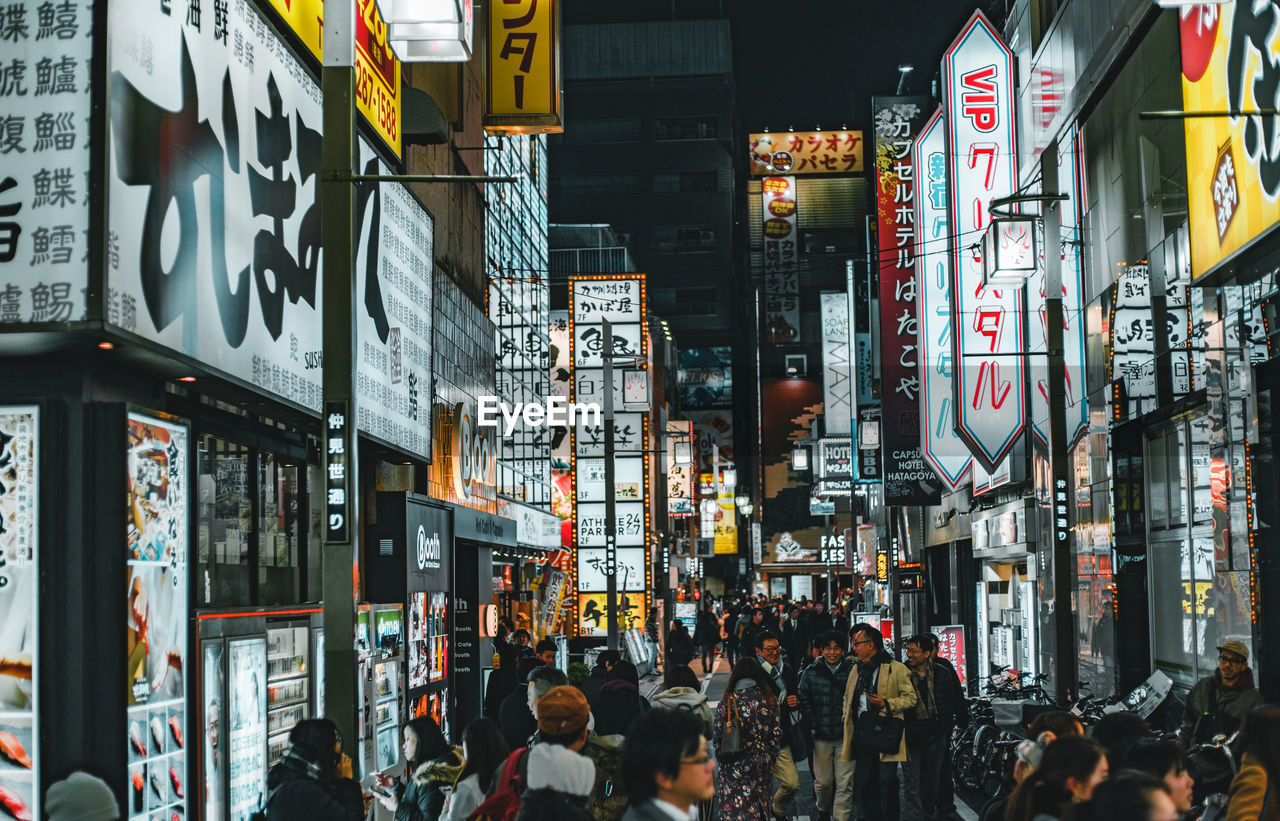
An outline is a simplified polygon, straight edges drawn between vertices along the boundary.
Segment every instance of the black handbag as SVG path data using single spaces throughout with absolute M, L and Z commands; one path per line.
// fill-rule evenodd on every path
M 906 723 L 903 719 L 895 718 L 887 711 L 882 713 L 874 708 L 870 708 L 858 718 L 855 726 L 854 745 L 882 753 L 895 754 L 900 750 Z

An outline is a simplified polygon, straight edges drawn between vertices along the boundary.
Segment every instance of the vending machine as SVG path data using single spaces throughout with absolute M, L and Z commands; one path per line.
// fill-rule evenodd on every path
M 197 611 L 197 675 L 200 744 L 197 770 L 203 786 L 198 795 L 201 821 L 246 821 L 266 802 L 267 771 L 282 758 L 292 729 L 299 721 L 320 715 L 322 704 L 322 609 L 316 605 L 278 610 L 262 608 L 233 611 Z

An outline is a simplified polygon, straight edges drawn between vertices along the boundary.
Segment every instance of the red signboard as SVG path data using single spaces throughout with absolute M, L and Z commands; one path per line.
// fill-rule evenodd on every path
M 930 628 L 939 641 L 938 656 L 949 661 L 955 669 L 963 689 L 966 683 L 966 670 L 967 658 L 964 625 L 948 625 L 946 626 L 937 626 Z

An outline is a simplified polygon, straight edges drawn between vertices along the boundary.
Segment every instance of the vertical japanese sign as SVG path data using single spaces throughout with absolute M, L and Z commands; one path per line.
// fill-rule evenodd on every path
M 560 133 L 563 129 L 561 114 L 561 85 L 559 51 L 559 3 L 555 0 L 504 0 L 485 4 L 487 39 L 486 106 L 483 122 L 486 131 L 493 134 Z
M 922 129 L 913 148 L 913 163 L 918 177 L 918 191 L 915 201 L 915 221 L 917 232 L 918 313 L 920 320 L 920 382 L 921 444 L 923 457 L 950 489 L 955 489 L 963 482 L 972 462 L 972 455 L 953 430 L 954 411 L 950 257 L 951 233 L 948 228 L 946 162 L 942 110 L 938 108 Z
M 957 432 L 978 460 L 991 470 L 1009 454 L 1026 424 L 1027 411 L 1025 351 L 1021 288 L 984 289 L 981 239 L 990 219 L 988 209 L 992 200 L 1013 194 L 1016 187 L 1015 126 L 1013 115 L 1013 55 L 981 11 L 976 11 L 946 52 L 943 63 L 948 169 L 948 222 L 952 236 L 952 315 Z
M 79 321 L 86 318 L 89 206 L 89 130 L 93 3 L 89 0 L 68 0 L 59 3 L 18 0 L 5 4 L 0 42 L 6 61 L 0 82 L 0 329 L 16 324 Z
M 844 292 L 821 293 L 821 318 L 823 333 L 824 401 L 824 420 L 825 430 L 828 435 L 840 435 L 850 431 L 852 422 L 850 352 L 848 294 Z
M 357 109 L 392 152 L 399 158 L 402 149 L 400 128 L 402 114 L 401 65 L 388 45 L 386 24 L 382 21 L 375 0 L 356 0 L 357 9 L 355 62 L 357 90 Z M 298 37 L 318 62 L 323 59 L 324 0 L 267 0 L 271 7 Z M 228 0 L 214 0 L 215 8 L 225 9 Z
M 128 770 L 130 780 L 128 818 L 185 815 L 187 789 L 186 743 L 186 673 L 190 668 L 187 656 L 188 594 L 186 546 L 189 540 L 188 429 L 182 425 L 132 413 L 127 420 L 127 501 L 126 534 L 128 579 L 125 593 L 127 698 Z
M 959 678 L 960 684 L 964 689 L 967 679 L 967 646 L 965 636 L 965 630 L 963 625 L 932 626 L 931 631 L 938 640 L 938 656 L 950 662 Z
M 575 500 L 573 492 L 572 441 L 568 425 L 548 429 L 551 436 L 551 491 L 552 511 L 561 521 L 561 545 L 567 548 L 572 546 L 573 520 Z M 572 392 L 572 372 L 570 360 L 569 321 L 568 311 L 558 310 L 550 312 L 549 326 L 550 394 L 568 400 Z
M 1058 146 L 1058 190 L 1071 197 L 1060 204 L 1062 249 L 1061 256 L 1064 380 L 1064 408 L 1068 449 L 1074 446 L 1088 429 L 1088 407 L 1084 393 L 1085 319 L 1083 311 L 1084 271 L 1081 237 L 1081 209 L 1084 202 L 1083 133 L 1078 124 L 1072 124 L 1068 144 Z M 1046 447 L 1049 440 L 1049 375 L 1045 356 L 1035 356 L 1031 362 L 1031 421 L 1033 434 Z M 1046 306 L 1046 275 L 1042 256 L 1036 272 L 1029 284 L 1028 301 L 1031 323 L 1029 344 L 1032 351 L 1039 352 L 1048 350 Z M 1045 243 L 1039 242 L 1041 254 L 1045 253 Z M 1178 328 L 1170 328 L 1176 335 Z
M 9 810 L 20 817 L 25 809 L 33 818 L 41 818 L 39 787 L 39 578 L 38 574 L 39 458 L 39 408 L 32 406 L 0 406 L 0 626 L 0 728 L 0 736 L 8 738 L 8 748 L 0 759 L 0 790 L 11 798 Z
M 764 342 L 788 344 L 800 342 L 797 209 L 796 182 L 793 176 L 773 176 L 762 179 L 762 227 L 765 283 Z
M 349 404 L 345 402 L 331 402 L 326 405 L 324 418 L 325 432 L 325 504 L 326 522 L 325 537 L 329 542 L 346 543 L 349 538 L 349 523 L 352 504 L 353 477 L 349 476 L 350 461 L 348 455 L 352 439 L 349 422 Z
M 607 619 L 605 599 L 607 545 L 610 536 L 614 537 L 620 630 L 643 623 L 645 594 L 648 583 L 645 560 L 650 508 L 648 482 L 647 413 L 623 410 L 623 369 L 615 363 L 612 386 L 603 384 L 604 345 L 602 320 L 611 322 L 612 356 L 641 356 L 648 353 L 646 292 L 644 278 L 636 275 L 570 277 L 569 326 L 569 361 L 572 366 L 572 402 L 603 404 L 605 390 L 612 390 L 615 412 L 614 441 L 615 531 L 611 534 L 605 531 L 605 441 L 603 420 L 587 419 L 579 413 L 572 430 L 575 572 L 578 595 L 578 629 L 584 636 L 605 630 Z
M 918 233 L 915 219 L 916 181 L 911 149 L 924 117 L 925 98 L 903 97 L 873 98 L 873 118 L 876 136 L 878 266 L 880 287 L 881 382 L 881 439 L 885 503 L 893 505 L 920 505 L 937 503 L 941 487 L 921 455 L 920 355 L 916 260 Z
M 1215 270 L 1255 238 L 1273 231 L 1280 218 L 1280 152 L 1273 138 L 1274 120 L 1258 116 L 1223 117 L 1186 119 L 1185 132 L 1192 277 L 1197 279 Z M 1276 2 L 1230 2 L 1219 5 L 1185 6 L 1179 10 L 1183 98 L 1185 111 L 1254 111 L 1274 109 L 1280 104 L 1280 50 L 1273 33 L 1277 11 Z
M 691 518 L 694 514 L 694 504 L 692 488 L 693 475 L 693 465 L 677 465 L 675 456 L 678 443 L 687 442 L 692 454 L 692 422 L 687 420 L 673 420 L 667 422 L 667 452 L 666 456 L 667 494 L 667 513 L 669 518 Z

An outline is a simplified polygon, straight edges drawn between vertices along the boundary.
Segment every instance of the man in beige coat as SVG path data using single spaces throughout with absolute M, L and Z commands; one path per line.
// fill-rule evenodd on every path
M 903 719 L 903 714 L 917 704 L 918 696 L 906 667 L 892 658 L 884 649 L 883 637 L 878 630 L 865 623 L 858 623 L 851 629 L 851 648 L 857 662 L 855 672 L 849 676 L 844 697 L 844 712 L 843 761 L 855 761 L 855 791 L 859 799 L 865 821 L 900 821 L 900 805 L 897 763 L 908 760 L 905 735 L 896 753 L 881 753 L 859 744 L 854 730 L 860 716 L 868 712 L 887 711 L 895 718 Z

